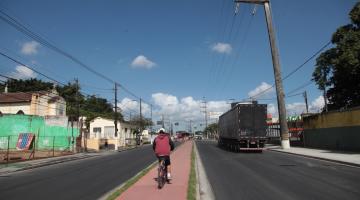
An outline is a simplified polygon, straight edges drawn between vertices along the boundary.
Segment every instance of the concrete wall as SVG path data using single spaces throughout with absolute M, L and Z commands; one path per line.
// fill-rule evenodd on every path
M 70 148 L 71 144 L 71 137 L 77 137 L 79 134 L 79 132 L 75 125 L 72 129 L 69 123 L 64 124 L 64 117 L 58 118 L 59 122 L 56 124 L 56 118 L 52 118 L 47 120 L 43 117 L 39 116 L 25 115 L 11 115 L 7 114 L 0 117 L 0 138 L 6 141 L 9 135 L 11 137 L 10 142 L 11 140 L 10 148 L 15 149 L 17 140 L 20 133 L 31 133 L 35 134 L 37 140 L 36 145 L 36 149 L 48 149 L 53 147 L 54 144 L 56 150 L 57 149 L 62 150 Z
M 87 148 L 88 150 L 99 151 L 100 146 L 99 141 L 99 139 L 87 139 L 86 142 Z
M 306 147 L 319 148 L 339 150 L 360 151 L 360 108 L 341 112 L 332 112 L 305 117 L 303 118 L 304 122 L 304 142 Z

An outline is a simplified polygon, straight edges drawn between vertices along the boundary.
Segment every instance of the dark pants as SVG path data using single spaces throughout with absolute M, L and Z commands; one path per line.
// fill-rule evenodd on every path
M 164 160 L 165 162 L 165 164 L 166 166 L 171 165 L 170 158 L 170 156 L 157 156 L 160 163 L 161 160 Z

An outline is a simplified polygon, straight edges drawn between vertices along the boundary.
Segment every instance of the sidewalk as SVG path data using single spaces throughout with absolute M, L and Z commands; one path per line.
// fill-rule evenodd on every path
M 340 163 L 355 166 L 359 166 L 360 168 L 360 152 L 349 152 L 343 151 L 327 150 L 315 149 L 299 147 L 292 147 L 289 149 L 283 149 L 279 146 L 268 146 L 267 149 L 268 150 L 286 153 L 294 154 L 303 156 L 308 157 L 319 159 L 336 162 Z
M 0 167 L 0 175 L 1 175 L 13 172 L 18 171 L 26 170 L 40 167 L 45 166 L 61 163 L 70 161 L 83 159 L 92 157 L 97 156 L 100 154 L 98 153 L 77 153 L 77 154 L 62 156 L 54 157 L 39 159 L 25 161 L 6 164 L 1 164 Z
M 152 169 L 144 176 L 127 190 L 123 193 L 116 199 L 121 200 L 138 200 L 142 199 L 151 200 L 169 199 L 174 200 L 185 200 L 187 197 L 187 190 L 190 171 L 191 163 L 191 154 L 193 143 L 192 141 L 188 141 L 176 149 L 171 155 L 172 179 L 170 184 L 166 184 L 160 191 L 157 187 L 157 181 L 154 179 L 157 178 L 157 165 Z

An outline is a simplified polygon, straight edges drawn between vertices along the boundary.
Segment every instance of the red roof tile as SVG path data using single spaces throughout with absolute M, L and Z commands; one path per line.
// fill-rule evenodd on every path
M 32 97 L 32 93 L 14 92 L 16 93 L 1 93 L 0 96 L 0 103 L 13 103 L 26 102 L 30 102 Z

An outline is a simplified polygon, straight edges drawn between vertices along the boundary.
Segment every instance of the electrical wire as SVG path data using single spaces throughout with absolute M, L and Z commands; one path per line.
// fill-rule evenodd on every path
M 303 67 L 311 60 L 320 53 L 328 46 L 331 44 L 331 40 L 324 45 L 317 51 L 313 54 L 300 65 L 293 70 L 288 74 L 281 79 L 282 81 L 288 78 L 298 71 L 300 69 Z M 273 85 L 260 92 L 259 93 L 248 98 L 249 99 L 254 99 L 256 97 L 261 95 L 265 93 L 276 86 L 275 85 L 274 83 Z M 306 84 L 311 84 L 311 82 Z
M 74 56 L 61 49 L 55 45 L 51 43 L 42 37 L 38 34 L 35 33 L 29 29 L 17 20 L 9 15 L 7 13 L 0 9 L 0 12 L 3 16 L 0 15 L 0 19 L 1 19 L 19 31 L 23 33 L 33 39 L 52 50 L 58 53 L 71 60 L 75 63 L 96 75 L 111 83 L 114 83 L 119 86 L 126 92 L 132 96 L 136 98 L 141 99 L 140 98 L 128 89 L 121 84 L 115 81 L 101 73 L 95 70 L 89 66 L 84 63 Z

